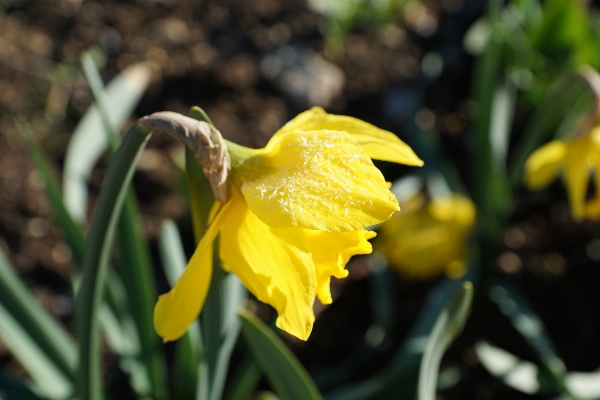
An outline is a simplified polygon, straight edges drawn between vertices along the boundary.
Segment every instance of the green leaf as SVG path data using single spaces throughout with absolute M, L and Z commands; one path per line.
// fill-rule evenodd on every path
M 263 375 L 251 354 L 247 353 L 232 379 L 230 384 L 227 389 L 224 398 L 226 400 L 245 400 L 251 398 L 256 387 Z
M 140 362 L 140 345 L 137 330 L 133 324 L 133 318 L 128 307 L 123 283 L 118 275 L 110 270 L 105 294 L 109 309 L 101 309 L 100 318 L 110 346 L 118 356 L 121 367 L 130 374 L 132 386 L 137 393 L 150 393 L 150 385 L 145 367 Z M 78 270 L 76 274 L 81 271 L 85 248 L 84 233 L 82 228 L 74 221 L 64 205 L 58 183 L 52 172 L 49 161 L 37 143 L 32 140 L 31 127 L 24 118 L 17 118 L 17 126 L 22 135 L 37 169 L 41 175 L 44 182 L 44 187 L 57 221 L 65 234 L 65 238 L 71 249 L 76 266 Z
M 39 146 L 32 138 L 32 131 L 30 125 L 22 116 L 16 119 L 16 125 L 24 140 L 33 161 L 44 182 L 44 188 L 55 217 L 59 225 L 65 234 L 65 238 L 71 249 L 75 263 L 80 268 L 83 262 L 84 242 L 84 235 L 81 227 L 76 224 L 65 206 L 62 198 L 61 191 L 56 178 L 52 172 L 52 168 L 49 161 Z
M 153 269 L 150 259 L 149 249 L 141 231 L 138 209 L 133 190 L 129 189 L 126 194 L 122 213 L 118 223 L 118 238 L 119 258 L 117 262 L 119 274 L 124 282 L 136 282 L 125 286 L 129 305 L 138 332 L 142 360 L 146 366 L 152 388 L 152 396 L 156 399 L 163 399 L 167 397 L 166 365 L 160 344 L 160 339 L 153 329 L 153 310 L 155 302 L 158 297 Z
M 467 320 L 473 296 L 473 286 L 471 282 L 464 282 L 457 292 L 446 305 L 438 317 L 426 343 L 419 375 L 418 388 L 418 394 L 417 398 L 420 400 L 435 400 L 437 383 L 439 368 L 443 355 L 450 344 L 461 332 Z
M 0 304 L 0 339 L 30 375 L 33 381 L 42 393 L 47 397 L 53 399 L 67 399 L 72 395 L 74 390 L 72 382 L 68 378 L 37 344 L 35 341 L 28 333 L 2 304 Z
M 517 390 L 527 394 L 534 394 L 538 393 L 540 386 L 538 379 L 539 370 L 538 366 L 531 362 L 522 360 L 512 354 L 483 341 L 476 344 L 475 350 L 479 359 L 488 372 L 502 380 L 505 384 Z
M 283 400 L 298 400 L 323 399 L 314 383 L 304 368 L 293 354 L 270 328 L 250 312 L 244 309 L 238 311 L 242 327 L 242 335 L 257 363 L 277 395 Z
M 63 191 L 66 207 L 77 222 L 84 223 L 86 216 L 88 191 L 87 186 L 88 179 L 94 166 L 107 147 L 107 140 L 100 114 L 96 106 L 92 106 L 85 114 L 74 131 L 66 151 L 63 175 Z M 117 129 L 123 125 L 132 113 L 149 83 L 152 71 L 148 65 L 142 63 L 129 66 L 106 86 L 106 103 L 111 126 Z
M 557 390 L 561 391 L 569 392 L 565 384 L 566 373 L 567 374 L 565 365 L 561 358 L 558 356 L 542 322 L 532 309 L 525 298 L 516 287 L 507 283 L 500 282 L 496 282 L 491 287 L 488 292 L 490 299 L 498 305 L 498 309 L 508 317 L 513 326 L 525 339 L 531 348 L 536 352 L 540 359 L 542 365 L 548 372 L 555 382 Z
M 392 400 L 407 399 L 414 399 L 418 378 L 419 366 L 421 362 L 426 341 L 438 317 L 448 302 L 467 280 L 475 280 L 477 268 L 472 265 L 460 281 L 447 278 L 442 278 L 438 284 L 431 289 L 424 304 L 401 347 L 396 352 L 389 363 L 381 373 L 360 383 L 349 385 L 325 395 L 326 400 L 377 400 L 388 399 Z
M 143 236 L 137 202 L 133 189 L 129 188 L 126 194 L 123 210 L 118 223 L 118 244 L 120 255 L 118 264 L 120 274 L 125 282 L 137 282 L 133 285 L 124 285 L 139 339 L 141 358 L 145 365 L 152 390 L 149 394 L 156 399 L 162 399 L 167 397 L 166 364 L 159 343 L 159 338 L 154 332 L 152 319 L 154 303 L 157 297 L 157 293 L 150 256 L 150 251 Z M 117 130 L 111 124 L 111 113 L 115 111 L 110 109 L 100 74 L 92 57 L 89 52 L 82 55 L 82 62 L 85 74 L 93 94 L 101 118 L 108 144 L 110 158 L 112 158 L 120 141 Z
M 170 286 L 172 287 L 180 277 L 186 267 L 187 261 L 181 238 L 176 225 L 172 220 L 168 219 L 163 222 L 158 239 L 158 247 L 164 271 Z
M 149 132 L 139 129 L 135 123 L 129 130 L 124 140 L 111 163 L 103 186 L 100 193 L 89 234 L 85 253 L 82 282 L 75 301 L 75 318 L 77 335 L 80 342 L 80 356 L 77 382 L 79 386 L 79 395 L 82 400 L 92 399 L 101 400 L 100 353 L 100 344 L 98 320 L 98 314 L 102 300 L 108 261 L 117 223 L 134 170 L 140 155 L 150 136 Z
M 22 329 L 26 331 L 28 335 L 35 344 L 58 368 L 64 376 L 72 378 L 75 370 L 76 358 L 76 344 L 72 337 L 36 300 L 17 275 L 4 255 L 0 251 L 0 303 L 5 311 L 12 316 Z M 0 323 L 0 329 L 5 328 Z
M 508 386 L 527 394 L 542 394 L 547 395 L 553 393 L 555 389 L 548 371 L 529 361 L 525 361 L 514 355 L 502 349 L 483 341 L 476 344 L 475 350 L 483 366 L 493 375 L 499 378 Z M 572 372 L 567 374 L 565 378 L 565 384 L 569 391 L 570 397 L 582 400 L 591 400 L 600 398 L 600 371 L 594 372 Z

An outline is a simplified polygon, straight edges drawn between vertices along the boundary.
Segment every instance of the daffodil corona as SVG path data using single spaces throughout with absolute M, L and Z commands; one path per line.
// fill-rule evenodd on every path
M 170 292 L 160 297 L 153 312 L 156 332 L 167 341 L 181 337 L 200 312 L 209 286 L 212 270 L 212 243 L 219 234 L 220 258 L 224 269 L 237 275 L 244 285 L 260 300 L 273 306 L 278 314 L 276 326 L 305 341 L 310 334 L 314 320 L 313 305 L 316 296 L 324 303 L 331 303 L 330 277 L 343 278 L 349 273 L 343 268 L 352 255 L 371 253 L 372 248 L 368 240 L 376 234 L 363 229 L 388 219 L 399 208 L 380 171 L 373 165 L 371 158 L 416 166 L 423 164 L 410 148 L 391 133 L 354 118 L 328 114 L 319 108 L 314 108 L 299 115 L 280 129 L 263 149 L 251 149 L 227 142 L 231 159 L 229 198 L 224 204 L 216 202 L 211 213 L 209 225 L 186 269 Z

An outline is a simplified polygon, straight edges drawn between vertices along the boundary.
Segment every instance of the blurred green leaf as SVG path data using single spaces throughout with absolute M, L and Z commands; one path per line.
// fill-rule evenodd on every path
M 600 370 L 595 372 L 587 373 L 577 372 L 569 373 L 566 378 L 566 383 L 569 388 L 571 393 L 579 399 L 586 400 L 592 400 L 600 398 Z
M 593 31 L 590 21 L 588 7 L 586 2 L 566 0 L 548 0 L 543 2 L 542 11 L 543 17 L 538 25 L 532 25 L 530 32 L 530 37 L 536 48 L 556 63 L 574 67 L 585 64 L 597 65 L 598 59 L 597 45 L 592 35 Z
M 250 312 L 244 309 L 240 309 L 239 314 L 242 325 L 242 335 L 261 370 L 262 370 L 274 391 L 283 400 L 298 400 L 323 399 L 313 381 L 297 359 L 276 334 L 265 324 Z
M 252 394 L 263 375 L 251 354 L 247 353 L 238 368 L 226 390 L 224 397 L 225 400 L 245 400 L 251 398 Z
M 360 383 L 348 385 L 338 390 L 324 395 L 327 400 L 385 400 L 414 399 L 419 370 L 419 366 L 421 362 L 426 341 L 436 321 L 442 310 L 452 297 L 462 286 L 466 281 L 475 279 L 476 267 L 470 267 L 465 276 L 459 280 L 452 280 L 444 277 L 429 293 L 426 301 L 416 320 L 412 326 L 403 344 L 397 351 L 390 362 L 381 373 Z
M 60 188 L 54 175 L 49 161 L 37 143 L 32 138 L 32 132 L 29 123 L 22 117 L 16 119 L 16 125 L 24 140 L 37 170 L 40 174 L 44 183 L 44 188 L 57 221 L 65 234 L 65 238 L 71 249 L 74 261 L 78 267 L 81 267 L 83 260 L 83 254 L 85 245 L 83 232 L 80 226 L 76 225 L 64 204 L 61 193 Z
M 53 399 L 67 399 L 72 395 L 74 390 L 73 385 L 66 376 L 60 369 L 37 344 L 36 342 L 3 305 L 0 303 L 0 339 L 30 375 L 33 381 L 43 394 L 46 397 Z
M 475 349 L 479 359 L 484 367 L 493 375 L 499 378 L 507 385 L 517 390 L 527 394 L 536 394 L 540 388 L 540 384 L 538 380 L 539 368 L 534 363 L 522 360 L 512 354 L 483 341 L 476 344 Z
M 63 191 L 66 207 L 73 217 L 78 223 L 82 223 L 86 220 L 88 191 L 86 184 L 94 166 L 107 147 L 107 138 L 97 106 L 92 106 L 85 114 L 74 131 L 66 151 L 63 175 Z M 132 113 L 138 103 L 150 80 L 151 70 L 147 64 L 135 64 L 127 68 L 106 86 L 106 102 L 111 124 L 116 130 L 123 125 Z
M 542 322 L 537 315 L 532 309 L 526 299 L 520 292 L 518 288 L 510 284 L 496 281 L 490 288 L 488 292 L 490 299 L 496 303 L 500 311 L 507 316 L 515 329 L 521 334 L 532 349 L 536 352 L 540 359 L 542 365 L 555 381 L 556 390 L 569 393 L 568 389 L 565 385 L 565 380 L 567 372 L 563 361 L 557 354 Z
M 123 142 L 111 163 L 98 200 L 87 241 L 84 262 L 82 282 L 75 301 L 75 315 L 76 329 L 80 344 L 80 357 L 77 381 L 79 394 L 82 400 L 91 399 L 100 400 L 101 396 L 100 356 L 100 344 L 98 320 L 98 314 L 102 300 L 108 261 L 117 223 L 137 161 L 150 136 L 148 132 L 142 131 L 135 123 L 129 130 Z
M 187 261 L 181 238 L 176 225 L 173 220 L 168 219 L 163 222 L 160 232 L 158 242 L 159 251 L 165 274 L 171 287 L 174 285 L 181 275 L 186 267 Z
M 498 78 L 502 79 L 502 58 L 503 42 L 501 16 L 503 2 L 499 0 L 492 0 L 488 2 L 486 16 L 491 32 L 483 53 L 476 59 L 473 84 L 473 97 L 478 105 L 478 112 L 470 134 L 470 152 L 472 197 L 477 206 L 482 233 L 487 241 L 491 240 L 498 228 L 499 217 L 510 203 L 510 191 L 508 191 L 507 177 L 504 168 L 500 168 L 495 157 L 492 136 L 495 120 L 499 116 L 506 117 L 507 113 L 498 113 L 499 101 L 502 97 L 496 97 Z M 512 127 L 512 121 L 507 121 L 504 126 Z
M 420 368 L 417 399 L 422 400 L 435 400 L 439 368 L 443 355 L 450 344 L 460 333 L 464 327 L 468 317 L 473 297 L 473 286 L 471 282 L 464 282 L 447 304 L 439 315 L 429 336 L 426 343 Z
M 123 282 L 111 269 L 109 273 L 106 291 L 108 309 L 102 309 L 100 313 L 103 328 L 106 333 L 110 347 L 120 356 L 119 361 L 124 371 L 130 374 L 132 381 L 132 386 L 137 393 L 150 393 L 150 385 L 145 367 L 139 362 L 140 354 L 140 346 L 137 330 L 133 324 L 133 318 L 128 307 Z M 75 280 L 82 267 L 85 248 L 84 233 L 82 227 L 76 224 L 69 213 L 65 208 L 57 181 L 52 172 L 49 161 L 37 143 L 32 140 L 31 126 L 21 117 L 17 122 L 17 126 L 23 137 L 36 167 L 44 182 L 44 188 L 58 223 L 64 232 L 66 241 L 70 246 L 75 264 L 78 269 L 73 278 Z
M 160 344 L 160 339 L 154 330 L 153 321 L 153 308 L 158 296 L 148 246 L 143 237 L 137 204 L 133 191 L 129 188 L 126 193 L 122 211 L 118 223 L 118 239 L 119 257 L 117 261 L 118 270 L 124 282 L 135 282 L 135 284 L 125 285 L 129 306 L 136 325 L 139 337 L 142 359 L 146 366 L 152 389 L 152 396 L 156 399 L 163 399 L 167 397 L 166 365 Z
M 2 252 L 0 252 L 0 303 L 9 317 L 16 319 L 13 324 L 18 324 L 19 328 L 24 330 L 31 341 L 35 342 L 40 351 L 44 352 L 46 357 L 54 363 L 63 376 L 72 378 L 74 374 L 77 356 L 75 342 L 72 337 L 37 301 L 14 271 L 11 265 Z M 9 333 L 4 332 L 4 336 L 17 333 L 17 328 L 13 328 Z M 0 330 L 4 330 L 4 325 L 0 323 Z M 19 338 L 7 338 L 18 342 Z
M 552 379 L 548 372 L 531 362 L 523 360 L 504 350 L 485 342 L 478 342 L 475 347 L 476 352 L 483 366 L 493 375 L 497 377 L 509 386 L 524 393 L 531 394 L 547 394 L 556 388 L 548 386 Z M 565 383 L 571 395 L 561 396 L 571 399 L 591 400 L 600 398 L 600 371 L 594 372 L 574 372 L 566 374 Z
M 159 338 L 154 331 L 152 319 L 154 303 L 157 297 L 157 293 L 149 249 L 142 232 L 137 202 L 133 189 L 129 188 L 126 193 L 123 210 L 118 223 L 118 245 L 120 252 L 118 264 L 120 274 L 125 282 L 137 282 L 133 285 L 125 285 L 129 305 L 139 339 L 141 356 L 146 368 L 151 389 L 151 395 L 158 400 L 167 397 L 166 368 L 165 361 L 159 345 Z M 82 63 L 86 77 L 92 91 L 105 133 L 108 145 L 108 155 L 112 158 L 120 141 L 117 130 L 111 123 L 112 114 L 116 111 L 109 106 L 109 100 L 104 89 L 101 77 L 91 54 L 87 52 L 82 57 Z

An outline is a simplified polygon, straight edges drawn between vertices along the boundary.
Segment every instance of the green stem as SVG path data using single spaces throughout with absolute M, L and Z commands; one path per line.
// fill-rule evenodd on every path
M 244 296 L 245 291 L 237 278 L 221 269 L 217 246 L 215 246 L 213 262 L 213 272 L 210 286 L 201 315 L 204 344 L 202 361 L 199 370 L 197 400 L 216 400 L 221 399 L 229 365 L 229 360 L 240 331 L 240 325 L 236 312 Z M 186 151 L 186 172 L 189 190 L 191 208 L 196 242 L 198 242 L 204 233 L 209 211 L 214 199 L 210 186 L 190 151 Z M 206 114 L 199 107 L 193 107 L 188 116 L 199 120 L 212 123 Z
M 134 124 L 128 131 L 109 168 L 105 182 L 101 190 L 88 237 L 83 266 L 83 275 L 80 288 L 75 301 L 75 318 L 76 330 L 80 345 L 80 355 L 77 381 L 79 398 L 83 400 L 102 400 L 100 358 L 100 337 L 98 313 L 101 305 L 109 255 L 122 205 L 138 159 L 150 136 L 150 132 L 145 131 Z
M 488 187 L 494 178 L 492 151 L 490 139 L 490 127 L 494 94 L 501 61 L 501 42 L 494 38 L 498 35 L 492 34 L 483 55 L 477 61 L 475 67 L 475 78 L 473 84 L 474 97 L 479 106 L 478 118 L 475 123 L 471 140 L 471 147 L 473 198 L 480 208 L 485 207 L 487 200 Z M 488 7 L 487 16 L 493 32 L 497 29 L 502 4 L 502 0 L 490 0 Z
M 74 374 L 77 355 L 77 347 L 73 338 L 36 300 L 14 271 L 2 252 L 0 250 L 0 303 L 27 332 L 39 347 L 66 377 L 74 382 Z

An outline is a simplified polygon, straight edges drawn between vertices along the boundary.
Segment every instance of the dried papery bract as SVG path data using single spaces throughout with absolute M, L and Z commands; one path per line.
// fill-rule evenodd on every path
M 228 199 L 228 189 L 227 185 L 230 169 L 230 157 L 225 143 L 220 132 L 212 125 L 203 121 L 199 121 L 174 112 L 158 112 L 142 118 L 137 122 L 143 128 L 158 134 L 164 134 L 183 144 L 191 149 L 210 183 L 216 200 L 224 204 Z

